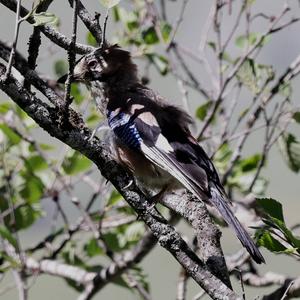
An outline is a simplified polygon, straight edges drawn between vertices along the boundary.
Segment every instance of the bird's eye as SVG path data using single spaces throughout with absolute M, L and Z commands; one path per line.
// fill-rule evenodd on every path
M 93 60 L 89 62 L 88 63 L 89 68 L 93 68 L 92 69 L 96 67 L 97 63 L 97 61 L 95 60 Z

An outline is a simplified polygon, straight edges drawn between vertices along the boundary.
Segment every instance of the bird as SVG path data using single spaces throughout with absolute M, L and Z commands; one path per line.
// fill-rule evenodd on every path
M 204 150 L 190 132 L 189 127 L 193 122 L 192 118 L 181 108 L 174 105 L 156 92 L 142 84 L 138 76 L 137 66 L 133 61 L 130 52 L 116 45 L 106 44 L 79 58 L 75 65 L 73 75 L 73 81 L 83 82 L 89 88 L 99 110 L 106 118 L 113 135 L 113 144 L 118 162 L 129 170 L 138 181 L 151 190 L 158 190 L 156 199 L 161 199 L 165 193 L 184 187 L 195 195 L 199 200 L 215 207 L 219 212 L 225 221 L 235 232 L 242 245 L 243 245 L 257 264 L 266 262 L 257 246 L 231 210 L 231 203 L 227 196 L 213 163 Z M 63 76 L 58 82 L 63 82 L 67 76 Z

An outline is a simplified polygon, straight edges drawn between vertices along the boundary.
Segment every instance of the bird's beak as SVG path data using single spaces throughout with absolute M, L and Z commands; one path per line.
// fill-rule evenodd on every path
M 68 77 L 68 74 L 66 74 L 62 76 L 57 80 L 57 83 L 62 84 L 64 84 L 66 81 Z M 80 75 L 75 73 L 75 71 L 72 77 L 72 82 L 77 82 L 82 81 Z
M 83 77 L 82 68 L 83 70 L 82 64 L 84 61 L 84 56 L 81 57 L 81 58 L 76 61 L 75 66 L 73 71 L 73 75 L 72 82 L 76 82 L 83 81 L 82 75 Z M 66 74 L 62 76 L 57 80 L 57 83 L 64 84 L 66 81 L 68 77 L 68 74 Z

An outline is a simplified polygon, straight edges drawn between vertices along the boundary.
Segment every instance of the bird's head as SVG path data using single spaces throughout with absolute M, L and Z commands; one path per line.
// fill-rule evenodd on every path
M 73 81 L 77 81 L 87 83 L 93 81 L 98 81 L 102 82 L 115 81 L 125 76 L 125 77 L 129 78 L 131 76 L 136 77 L 136 67 L 132 60 L 129 52 L 120 48 L 118 45 L 108 46 L 99 48 L 88 54 L 80 58 L 76 63 L 74 70 L 73 77 Z M 66 80 L 67 76 L 65 75 L 58 80 L 58 82 L 62 83 Z

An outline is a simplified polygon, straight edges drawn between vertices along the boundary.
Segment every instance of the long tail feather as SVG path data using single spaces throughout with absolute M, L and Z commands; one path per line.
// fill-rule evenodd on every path
M 247 232 L 238 220 L 234 215 L 230 208 L 228 203 L 223 197 L 219 190 L 215 187 L 211 187 L 211 194 L 212 196 L 210 200 L 212 203 L 218 210 L 228 225 L 232 227 L 235 231 L 237 236 L 243 245 L 247 250 L 251 256 L 258 264 L 265 263 L 265 260 L 258 248 L 253 241 Z

